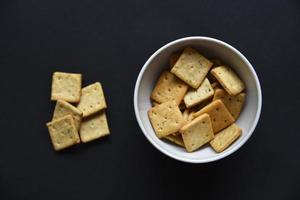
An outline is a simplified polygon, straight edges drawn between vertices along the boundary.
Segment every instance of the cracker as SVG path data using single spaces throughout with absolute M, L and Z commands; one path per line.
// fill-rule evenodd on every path
M 153 107 L 159 105 L 159 103 L 155 101 L 152 101 L 152 105 Z
M 182 139 L 183 137 L 184 144 L 188 152 L 190 152 L 194 151 L 202 146 L 207 143 L 214 138 L 213 130 L 212 128 L 212 124 L 209 115 L 204 113 L 189 123 L 184 126 L 180 129 L 180 133 L 182 134 Z
M 238 95 L 234 96 L 229 95 L 225 90 L 221 89 L 217 89 L 215 92 L 213 99 L 213 101 L 218 99 L 222 100 L 222 101 L 228 110 L 234 118 L 235 119 L 237 119 L 239 116 L 243 106 L 245 99 L 245 93 L 239 93 Z
M 83 112 L 83 117 L 86 117 L 91 115 L 107 107 L 103 91 L 102 86 L 99 82 L 97 82 L 95 83 L 90 85 L 83 88 L 82 90 L 82 94 L 81 99 L 78 105 L 77 104 L 77 108 Z
M 212 141 L 210 141 L 210 144 L 217 153 L 224 151 L 227 148 L 238 138 L 239 138 L 242 132 L 242 130 L 235 124 L 233 124 L 218 133 Z
M 175 101 L 168 101 L 157 106 L 153 107 L 148 111 L 148 115 L 152 125 L 155 131 L 157 136 L 160 138 L 164 137 L 168 135 L 176 132 L 180 129 L 184 122 L 182 115 Z
M 206 77 L 197 90 L 193 89 L 189 90 L 185 96 L 184 97 L 184 101 L 187 108 L 189 108 L 200 103 L 209 98 L 213 96 L 214 95 L 214 91 L 210 84 L 209 80 Z
M 180 57 L 174 66 L 171 70 L 171 72 L 192 87 L 196 89 L 198 88 L 204 79 L 208 72 L 211 67 L 212 67 L 213 63 L 207 59 L 197 51 L 190 47 L 186 47 Z
M 73 103 L 76 103 L 80 101 L 81 89 L 82 80 L 82 76 L 81 74 L 67 73 L 60 72 L 56 72 L 54 73 L 53 74 L 52 80 L 51 95 L 51 100 L 62 100 Z
M 195 113 L 194 112 L 194 117 L 197 117 L 205 113 L 209 114 L 210 117 L 212 122 L 212 125 L 214 133 L 216 133 L 230 125 L 235 121 L 234 119 L 221 100 L 215 100 L 203 108 L 199 111 Z
M 214 90 L 218 89 L 222 88 L 221 87 L 218 82 L 213 82 L 211 85 Z
M 168 135 L 165 137 L 164 138 L 180 146 L 185 147 L 184 144 L 182 137 L 182 135 L 180 134 L 172 134 Z
M 161 74 L 155 87 L 151 94 L 151 98 L 155 101 L 159 103 L 162 103 L 168 101 L 173 100 L 177 101 L 176 102 L 178 106 L 182 100 L 188 89 L 188 85 L 187 85 L 173 74 L 167 71 L 166 71 Z
M 74 120 L 72 116 L 73 115 L 67 115 L 63 117 L 52 121 L 48 123 L 47 124 L 47 125 L 54 149 L 57 151 L 61 150 L 81 142 L 80 141 L 79 136 L 76 128 Z
M 220 66 L 211 70 L 211 74 L 216 78 L 223 87 L 230 95 L 234 96 L 238 94 L 244 90 L 245 88 L 245 86 L 241 79 L 238 76 L 233 70 L 226 66 Z
M 102 137 L 110 134 L 110 133 L 105 112 L 104 110 L 100 111 L 100 112 L 88 117 L 83 120 L 80 129 L 80 135 L 81 141 L 85 143 Z
M 58 100 L 55 107 L 53 116 L 52 120 L 55 120 L 64 116 L 68 115 L 72 115 L 73 119 L 74 117 L 74 122 L 77 130 L 79 130 L 80 125 L 82 118 L 82 112 L 74 106 L 71 104 L 67 102 L 62 100 Z
M 188 119 L 189 114 L 189 110 L 187 109 L 185 109 L 182 115 L 184 120 L 187 121 Z

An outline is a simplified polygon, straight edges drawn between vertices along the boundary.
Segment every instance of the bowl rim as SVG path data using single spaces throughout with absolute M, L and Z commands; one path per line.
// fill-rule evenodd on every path
M 134 108 L 136 119 L 138 123 L 140 128 L 147 139 L 155 148 L 164 154 L 176 160 L 189 163 L 206 163 L 216 161 L 224 158 L 232 154 L 242 147 L 249 139 L 253 133 L 258 123 L 260 117 L 262 105 L 262 95 L 261 86 L 257 75 L 253 67 L 243 54 L 235 48 L 229 44 L 218 39 L 213 38 L 204 36 L 191 36 L 189 37 L 185 37 L 177 39 L 166 44 L 153 53 L 143 66 L 139 73 L 135 86 L 134 91 Z M 258 94 L 257 96 L 258 100 L 258 104 L 254 120 L 251 127 L 243 141 L 242 141 L 233 148 L 217 156 L 210 158 L 206 158 L 201 160 L 186 158 L 181 157 L 173 154 L 162 148 L 151 139 L 144 127 L 141 119 L 139 113 L 138 100 L 138 96 L 140 87 L 140 83 L 144 73 L 147 68 L 154 58 L 161 52 L 165 49 L 174 44 L 182 42 L 188 40 L 207 40 L 213 42 L 218 43 L 228 48 L 237 54 L 249 67 L 252 74 L 253 74 Z

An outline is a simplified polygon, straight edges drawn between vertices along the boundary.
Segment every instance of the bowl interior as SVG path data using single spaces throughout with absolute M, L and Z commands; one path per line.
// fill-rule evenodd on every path
M 217 160 L 230 154 L 236 150 L 245 143 L 252 133 L 257 123 L 259 117 L 261 105 L 261 93 L 259 83 L 256 75 L 251 65 L 237 50 L 225 43 L 214 39 L 198 37 L 196 38 L 192 37 L 192 38 L 183 39 L 172 42 L 166 45 L 153 54 L 143 67 L 138 79 L 135 91 L 135 110 L 138 122 L 145 135 L 152 144 L 164 153 L 176 159 L 187 162 L 199 163 Z M 240 116 L 236 122 L 243 130 L 241 137 L 232 145 L 222 153 L 215 153 L 213 149 L 207 145 L 192 153 L 188 153 L 182 148 L 157 138 L 148 118 L 147 112 L 151 107 L 150 95 L 160 74 L 164 70 L 169 69 L 168 62 L 169 56 L 173 53 L 182 49 L 187 46 L 192 46 L 208 58 L 218 58 L 220 59 L 234 69 L 245 83 L 246 85 L 246 100 Z

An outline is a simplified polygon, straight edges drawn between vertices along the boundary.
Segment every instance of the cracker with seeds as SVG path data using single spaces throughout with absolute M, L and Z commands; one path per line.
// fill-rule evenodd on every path
M 181 127 L 184 122 L 181 111 L 180 111 L 178 106 L 176 102 L 174 101 L 169 101 L 167 102 L 166 102 L 151 108 L 148 112 L 148 115 L 153 128 L 154 128 L 156 135 L 160 138 L 164 137 L 173 133 L 177 132 Z
M 242 132 L 242 130 L 235 124 L 233 124 L 218 133 L 212 141 L 210 141 L 210 145 L 212 146 L 215 151 L 219 153 L 223 151 L 227 148 L 238 138 L 239 138 Z
M 217 89 L 215 92 L 213 99 L 213 101 L 218 99 L 222 100 L 222 101 L 228 110 L 234 118 L 235 119 L 237 119 L 239 116 L 245 100 L 245 93 L 239 93 L 238 95 L 234 96 L 229 95 L 225 90 L 221 89 Z
M 209 80 L 206 77 L 198 89 L 192 89 L 187 92 L 187 93 L 184 97 L 184 101 L 187 108 L 189 108 L 198 104 L 202 102 L 207 99 L 208 99 L 214 95 L 214 91 L 210 84 Z
M 80 135 L 81 141 L 85 143 L 102 137 L 110 134 L 109 127 L 108 128 L 107 118 L 104 110 L 102 111 L 100 111 L 100 112 L 88 117 L 83 120 L 80 129 Z
M 62 100 L 58 100 L 56 103 L 52 120 L 55 120 L 59 118 L 63 117 L 67 115 L 72 115 L 73 119 L 74 117 L 74 122 L 77 130 L 79 130 L 80 125 L 82 118 L 82 112 L 74 106 L 71 104 L 67 102 Z
M 166 71 L 161 74 L 155 87 L 151 94 L 151 99 L 159 103 L 162 103 L 168 101 L 175 100 L 178 106 L 182 100 L 188 89 L 188 85 L 187 85 L 173 74 L 167 71 Z
M 56 72 L 54 73 L 53 74 L 52 80 L 51 95 L 51 100 L 63 100 L 72 103 L 76 103 L 80 101 L 81 92 L 82 76 L 81 74 L 70 73 Z
M 165 137 L 164 138 L 182 147 L 185 147 L 184 144 L 182 137 L 182 135 L 180 134 L 172 134 L 168 135 Z
M 233 70 L 226 66 L 220 66 L 211 70 L 211 74 L 216 78 L 223 87 L 230 95 L 234 96 L 238 94 L 244 90 L 245 88 L 245 86 L 241 79 L 238 76 Z
M 103 91 L 102 86 L 99 82 L 96 82 L 96 83 L 89 85 L 83 88 L 82 89 L 82 93 L 80 101 L 77 106 L 77 108 L 83 112 L 83 117 L 86 117 L 91 115 L 106 108 L 107 107 Z
M 204 113 L 210 114 L 209 115 L 210 117 L 212 122 L 213 132 L 216 133 L 217 133 L 224 128 L 225 128 L 230 125 L 235 121 L 234 119 L 221 100 L 215 100 L 203 108 L 199 111 L 195 113 L 194 112 L 194 117 L 200 116 L 201 115 Z
M 214 137 L 211 120 L 208 114 L 204 113 L 196 118 L 192 121 L 184 126 L 180 129 L 180 133 L 182 134 L 182 139 L 183 137 L 184 144 L 188 152 L 190 152 L 194 151 L 202 146 L 207 143 L 214 138 Z
M 174 65 L 175 65 L 179 58 L 181 54 L 182 53 L 177 52 L 173 54 L 172 54 L 169 59 L 169 65 L 170 69 L 172 69 Z
M 174 66 L 170 71 L 174 74 L 193 88 L 197 89 L 200 85 L 209 71 L 213 64 L 212 62 L 207 59 L 197 51 L 191 47 L 187 47 L 180 56 L 178 60 Z
M 74 119 L 71 115 L 67 115 L 63 117 L 52 121 L 52 122 L 47 123 L 47 125 L 54 149 L 57 151 L 61 150 L 81 142 L 80 141 L 79 137 L 75 124 Z

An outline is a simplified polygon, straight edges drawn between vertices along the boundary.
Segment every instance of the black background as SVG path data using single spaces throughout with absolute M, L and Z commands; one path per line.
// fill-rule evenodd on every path
M 253 199 L 300 199 L 300 169 L 299 94 L 299 86 L 300 2 L 295 0 L 279 1 L 266 0 L 246 1 L 177 1 L 173 0 L 157 1 L 131 1 L 71 0 L 0 0 L 0 67 L 1 71 L 0 86 L 1 95 L 0 110 L 0 199 L 167 199 L 171 198 Z M 155 149 L 146 139 L 139 128 L 134 115 L 133 104 L 133 90 L 138 73 L 144 63 L 153 52 L 168 42 L 183 37 L 193 35 L 208 36 L 224 40 L 241 51 L 254 66 L 262 85 L 263 99 L 262 114 L 258 125 L 252 137 L 239 151 L 224 159 L 213 163 L 196 165 L 179 162 L 167 157 Z M 112 135 L 105 139 L 82 145 L 57 153 L 53 150 L 45 124 L 51 119 L 54 103 L 49 101 L 50 95 L 51 74 L 55 71 L 82 72 L 85 85 L 99 80 L 103 84 L 109 109 L 107 113 Z

